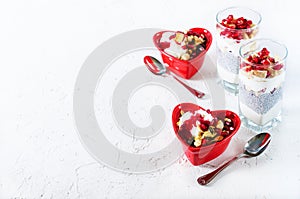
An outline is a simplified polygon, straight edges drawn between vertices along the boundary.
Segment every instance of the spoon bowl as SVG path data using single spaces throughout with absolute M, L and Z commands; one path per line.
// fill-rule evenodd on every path
M 245 145 L 244 147 L 244 151 L 243 153 L 236 156 L 215 170 L 205 175 L 198 178 L 197 180 L 200 185 L 205 185 L 207 184 L 213 179 L 224 169 L 229 165 L 236 160 L 240 158 L 248 158 L 255 157 L 259 155 L 263 152 L 265 151 L 271 140 L 271 135 L 268 133 L 264 132 L 256 135 L 250 139 L 248 141 Z
M 260 133 L 250 139 L 245 145 L 244 150 L 244 154 L 249 156 L 254 157 L 260 155 L 266 148 L 271 140 L 271 135 L 268 133 Z
M 144 58 L 144 62 L 149 70 L 150 71 L 154 74 L 157 75 L 162 75 L 166 73 L 167 71 L 166 67 L 158 60 L 155 58 L 151 56 L 145 56 Z

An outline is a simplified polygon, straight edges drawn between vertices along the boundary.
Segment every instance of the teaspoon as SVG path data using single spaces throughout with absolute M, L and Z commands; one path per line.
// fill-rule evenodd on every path
M 200 185 L 205 185 L 207 184 L 213 179 L 224 169 L 229 165 L 236 160 L 240 158 L 248 158 L 255 157 L 261 154 L 267 147 L 271 140 L 271 135 L 268 133 L 261 133 L 259 134 L 258 134 L 253 137 L 245 144 L 243 153 L 236 156 L 215 170 L 209 173 L 198 178 L 197 180 Z
M 201 98 L 205 96 L 206 95 L 202 92 L 198 91 L 197 90 L 192 88 L 180 80 L 176 77 L 170 74 L 170 73 L 166 67 L 158 60 L 155 58 L 151 56 L 145 56 L 144 58 L 144 62 L 149 70 L 154 74 L 157 75 L 167 75 L 171 76 L 180 83 L 186 88 L 194 95 L 198 98 Z

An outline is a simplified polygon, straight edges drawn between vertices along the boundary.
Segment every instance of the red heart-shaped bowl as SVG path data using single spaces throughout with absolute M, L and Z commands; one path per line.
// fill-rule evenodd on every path
M 164 46 L 161 41 L 162 35 L 168 32 L 170 32 L 177 33 L 174 31 L 163 31 L 156 33 L 153 37 L 153 41 L 155 46 L 157 47 L 161 54 L 163 62 L 167 64 L 168 64 L 168 69 L 179 76 L 186 79 L 190 79 L 202 66 L 204 61 L 206 52 L 208 51 L 212 43 L 212 34 L 207 30 L 203 28 L 193 28 L 186 32 L 187 35 L 201 35 L 201 34 L 205 36 L 205 40 L 204 50 L 196 56 L 194 58 L 187 60 L 182 60 L 175 57 L 165 52 L 165 48 L 161 46 Z
M 231 139 L 236 133 L 240 127 L 241 123 L 239 116 L 235 113 L 231 111 L 227 110 L 221 110 L 211 111 L 211 113 L 214 117 L 223 118 L 228 117 L 233 123 L 234 130 L 220 141 L 212 143 L 213 144 L 203 146 L 195 147 L 188 144 L 179 134 L 179 128 L 177 124 L 181 115 L 181 111 L 186 112 L 200 110 L 206 110 L 201 107 L 195 104 L 189 103 L 183 103 L 176 106 L 173 111 L 172 116 L 173 127 L 177 137 L 180 141 L 184 150 L 185 154 L 190 162 L 195 166 L 203 164 L 217 157 L 224 152 L 230 142 Z

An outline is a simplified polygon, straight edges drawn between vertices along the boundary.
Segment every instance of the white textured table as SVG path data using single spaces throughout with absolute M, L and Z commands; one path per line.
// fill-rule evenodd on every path
M 1 68 L 0 79 L 0 88 L 2 92 L 0 107 L 0 198 L 155 198 L 284 198 L 295 199 L 300 197 L 300 141 L 299 126 L 300 96 L 298 92 L 300 70 L 296 62 L 300 55 L 298 46 L 300 42 L 297 26 L 300 14 L 294 1 L 249 1 L 245 2 L 235 1 L 230 5 L 224 1 L 147 1 L 68 1 L 51 1 L 43 0 L 19 1 L 0 2 L 0 64 Z M 234 138 L 226 152 L 211 164 L 195 168 L 182 156 L 170 165 L 160 170 L 148 173 L 134 174 L 114 170 L 97 162 L 84 148 L 78 136 L 73 115 L 73 93 L 78 72 L 91 52 L 107 39 L 126 31 L 143 28 L 184 29 L 200 26 L 205 27 L 214 33 L 216 11 L 233 5 L 244 5 L 262 13 L 261 36 L 271 38 L 286 44 L 289 50 L 287 79 L 284 98 L 283 121 L 272 133 L 272 142 L 266 152 L 257 158 L 238 161 L 225 171 L 210 186 L 202 187 L 196 183 L 197 176 L 208 172 L 214 164 L 219 163 L 238 151 L 245 141 L 254 134 L 242 128 Z M 228 95 L 225 106 L 235 110 L 236 97 Z M 214 62 L 215 43 L 207 55 Z M 192 81 L 191 84 L 205 89 L 203 82 Z M 140 146 L 135 145 L 137 154 Z M 124 143 L 120 143 L 120 147 L 125 147 Z M 177 103 L 175 99 L 169 103 Z M 140 118 L 133 115 L 133 119 Z

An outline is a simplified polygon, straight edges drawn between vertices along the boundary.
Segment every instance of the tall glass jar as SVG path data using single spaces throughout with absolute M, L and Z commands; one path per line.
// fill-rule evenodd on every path
M 239 109 L 241 118 L 245 126 L 255 131 L 264 131 L 273 127 L 281 120 L 281 114 L 283 90 L 283 86 L 285 78 L 286 66 L 287 48 L 283 45 L 272 40 L 266 39 L 256 39 L 240 47 L 240 53 L 241 61 L 239 73 L 239 92 L 238 96 L 239 100 Z
M 225 89 L 231 92 L 236 93 L 238 92 L 238 84 L 239 80 L 238 75 L 240 62 L 239 55 L 239 48 L 244 44 L 255 38 L 257 34 L 259 29 L 259 25 L 261 21 L 261 15 L 257 12 L 253 10 L 247 8 L 239 7 L 231 7 L 226 9 L 219 11 L 216 16 L 216 29 L 217 33 L 216 37 L 217 51 L 217 67 L 219 76 L 222 80 Z

